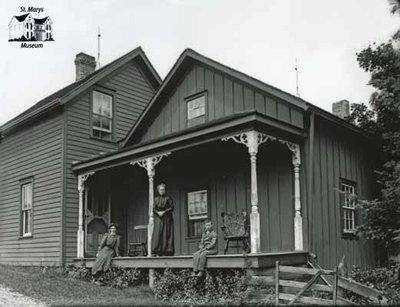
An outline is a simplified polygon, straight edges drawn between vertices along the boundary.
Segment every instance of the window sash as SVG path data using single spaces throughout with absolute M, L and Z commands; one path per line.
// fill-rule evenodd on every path
M 32 234 L 32 218 L 33 196 L 33 186 L 32 181 L 31 183 L 23 184 L 21 187 L 21 215 L 22 231 L 22 235 L 24 236 L 28 236 Z
M 200 190 L 198 191 L 193 191 L 188 193 L 187 195 L 188 225 L 189 226 L 188 233 L 188 237 L 196 237 L 201 236 L 204 230 L 204 220 L 208 218 L 208 190 Z
M 101 132 L 91 134 L 96 137 L 103 139 L 110 139 L 110 135 L 112 134 L 113 128 L 113 96 L 97 91 L 93 91 L 92 104 L 92 130 Z
M 343 210 L 343 231 L 346 232 L 353 232 L 356 230 L 355 227 L 355 212 L 356 206 L 354 197 L 355 195 L 355 186 L 350 184 L 342 183 L 341 186 L 341 191 L 345 193 L 343 200 L 342 206 Z

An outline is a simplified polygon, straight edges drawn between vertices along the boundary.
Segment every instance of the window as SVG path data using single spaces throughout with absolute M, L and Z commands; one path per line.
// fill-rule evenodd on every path
M 21 186 L 21 235 L 25 237 L 26 236 L 31 236 L 32 234 L 32 219 L 33 197 L 33 182 L 31 181 L 29 182 L 23 183 Z
M 355 183 L 345 182 L 341 182 L 341 190 L 343 194 L 342 200 L 342 204 L 343 226 L 343 233 L 354 233 L 356 229 L 355 220 L 356 211 L 355 188 Z
M 208 218 L 208 199 L 207 190 L 200 190 L 196 191 L 192 191 L 187 194 L 188 214 L 188 237 L 197 237 L 201 236 L 204 230 L 204 220 Z
M 112 140 L 112 135 L 113 113 L 113 96 L 97 91 L 93 91 L 92 108 L 92 134 L 94 137 L 106 140 Z
M 188 120 L 190 120 L 205 115 L 206 97 L 205 93 L 199 95 L 186 99 L 187 103 L 187 116 Z

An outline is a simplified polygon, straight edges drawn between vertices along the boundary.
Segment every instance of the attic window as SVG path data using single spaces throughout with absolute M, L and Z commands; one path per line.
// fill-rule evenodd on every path
M 98 138 L 106 140 L 112 140 L 113 112 L 113 96 L 97 91 L 93 91 L 92 100 L 92 136 Z
M 205 115 L 206 109 L 206 94 L 204 91 L 203 93 L 197 94 L 197 95 L 186 98 L 187 106 L 187 119 L 189 120 L 200 117 Z

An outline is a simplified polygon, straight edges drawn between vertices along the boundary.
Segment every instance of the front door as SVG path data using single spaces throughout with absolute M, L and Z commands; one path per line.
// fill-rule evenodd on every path
M 108 231 L 108 225 L 110 224 L 111 210 L 111 195 L 107 188 L 103 188 L 99 185 L 93 185 L 91 189 L 88 189 L 87 198 L 85 231 L 86 237 L 86 256 L 90 257 L 94 257 L 98 250 L 99 245 L 102 239 L 104 234 Z

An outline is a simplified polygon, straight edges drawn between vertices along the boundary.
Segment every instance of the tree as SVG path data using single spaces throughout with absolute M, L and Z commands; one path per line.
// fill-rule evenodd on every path
M 389 255 L 397 252 L 396 240 L 400 240 L 400 50 L 392 44 L 400 38 L 399 30 L 390 41 L 379 45 L 373 44 L 357 54 L 357 60 L 361 68 L 372 75 L 368 84 L 375 88 L 375 92 L 371 96 L 370 101 L 371 111 L 365 104 L 353 105 L 351 115 L 348 120 L 375 134 L 380 140 L 381 149 L 378 168 L 376 171 L 377 181 L 380 186 L 380 191 L 378 197 L 371 201 L 359 201 L 360 205 L 363 209 L 364 221 L 358 230 L 363 233 L 370 239 L 378 241 L 385 249 Z M 400 0 L 390 0 L 392 14 L 400 12 Z

